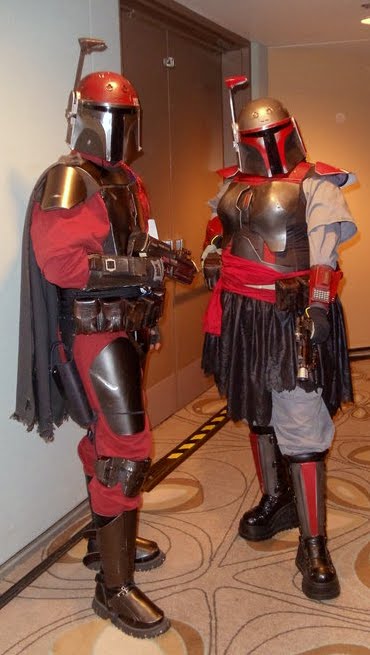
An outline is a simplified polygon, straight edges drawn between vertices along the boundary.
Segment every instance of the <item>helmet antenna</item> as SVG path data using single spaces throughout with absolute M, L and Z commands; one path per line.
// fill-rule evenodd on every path
M 87 54 L 91 54 L 92 52 L 103 51 L 107 48 L 106 44 L 103 40 L 94 38 L 86 38 L 82 37 L 78 39 L 80 46 L 80 52 L 79 59 L 77 67 L 75 80 L 73 89 L 75 92 L 77 88 L 80 81 L 86 53 Z
M 239 169 L 241 169 L 241 160 L 239 144 L 240 139 L 239 137 L 238 126 L 236 120 L 233 90 L 238 87 L 242 86 L 248 82 L 248 78 L 245 76 L 233 76 L 235 77 L 226 78 L 225 83 L 228 89 L 229 93 L 229 97 L 230 107 L 232 122 L 233 142 L 233 146 L 237 153 L 238 159 Z

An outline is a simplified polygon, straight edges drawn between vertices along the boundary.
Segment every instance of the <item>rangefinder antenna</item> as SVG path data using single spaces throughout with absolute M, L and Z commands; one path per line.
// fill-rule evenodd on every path
M 241 169 L 241 160 L 239 144 L 240 141 L 238 129 L 238 125 L 236 121 L 235 108 L 233 90 L 238 87 L 242 86 L 248 82 L 248 78 L 245 76 L 233 76 L 235 77 L 226 78 L 225 83 L 228 89 L 229 93 L 229 97 L 230 107 L 232 122 L 233 142 L 233 146 L 237 153 L 239 169 Z
M 106 44 L 103 40 L 94 38 L 86 38 L 82 37 L 78 39 L 80 46 L 80 52 L 79 59 L 77 67 L 75 80 L 73 90 L 76 90 L 81 78 L 84 63 L 85 55 L 94 52 L 103 51 L 108 48 Z

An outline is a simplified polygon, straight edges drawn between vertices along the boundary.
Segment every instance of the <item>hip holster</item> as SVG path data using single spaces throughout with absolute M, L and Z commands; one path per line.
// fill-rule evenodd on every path
M 295 277 L 277 280 L 275 284 L 276 296 L 276 305 L 278 310 L 289 311 L 295 313 L 302 314 L 308 305 L 309 297 L 309 280 L 308 276 L 299 276 Z
M 64 347 L 65 356 L 65 360 L 55 362 L 52 368 L 52 374 L 56 384 L 61 394 L 65 401 L 66 407 L 70 418 L 83 428 L 89 427 L 96 419 L 90 405 L 78 370 L 72 355 L 60 341 L 55 346 L 52 353 L 52 358 L 57 347 Z

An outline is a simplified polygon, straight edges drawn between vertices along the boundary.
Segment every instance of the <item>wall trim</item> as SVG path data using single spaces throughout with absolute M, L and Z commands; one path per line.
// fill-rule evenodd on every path
M 349 352 L 349 356 L 350 360 L 363 359 L 369 359 L 370 357 L 370 346 L 366 347 L 352 348 L 350 348 L 348 352 Z
M 48 529 L 36 537 L 28 544 L 3 563 L 0 567 L 0 579 L 4 578 L 8 572 L 12 570 L 35 552 L 51 541 L 53 537 L 58 535 L 70 526 L 76 523 L 87 515 L 87 523 L 89 520 L 89 506 L 88 499 L 86 499 L 75 508 L 69 512 L 56 522 Z
M 131 17 L 137 12 L 142 14 L 148 19 L 170 28 L 174 31 L 184 34 L 189 38 L 205 45 L 209 48 L 221 53 L 241 48 L 249 45 L 249 41 L 240 35 L 234 33 L 217 24 L 205 17 L 193 11 L 173 0 L 120 0 L 120 9 Z

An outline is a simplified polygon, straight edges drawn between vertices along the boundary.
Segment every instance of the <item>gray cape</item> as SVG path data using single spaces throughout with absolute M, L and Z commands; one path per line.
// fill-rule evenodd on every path
M 65 402 L 53 378 L 51 357 L 53 346 L 58 340 L 58 299 L 56 286 L 48 282 L 41 273 L 36 261 L 30 235 L 30 227 L 36 194 L 44 179 L 45 172 L 37 183 L 31 196 L 26 215 L 23 235 L 19 333 L 18 370 L 15 413 L 10 417 L 22 422 L 30 432 L 36 427 L 39 434 L 46 441 L 53 441 L 54 431 L 67 417 Z

